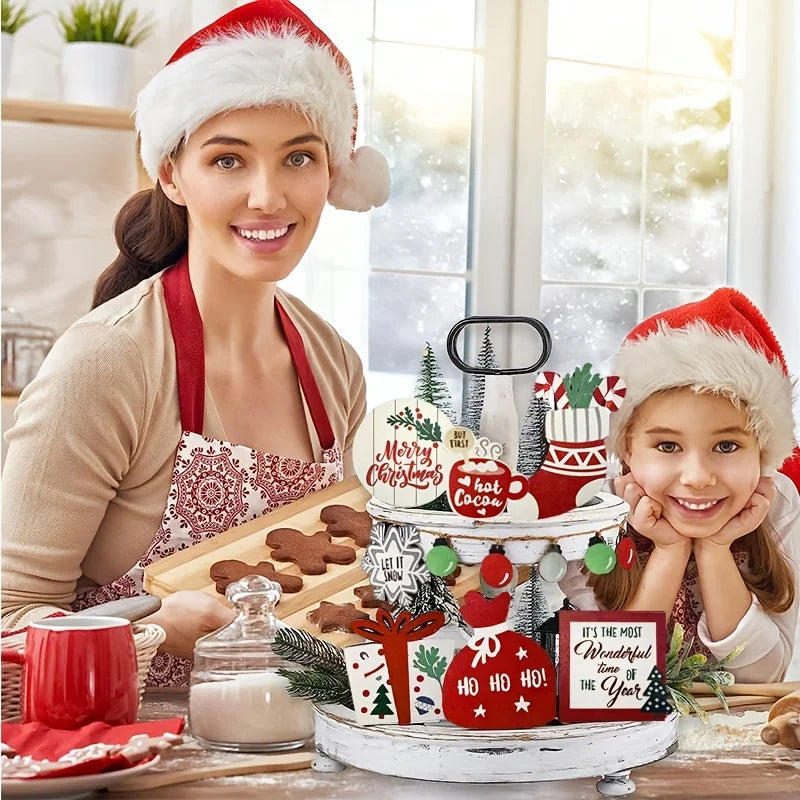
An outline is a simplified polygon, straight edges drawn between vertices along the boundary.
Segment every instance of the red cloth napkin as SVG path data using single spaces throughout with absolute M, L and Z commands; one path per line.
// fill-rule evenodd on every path
M 182 732 L 186 721 L 182 716 L 127 725 L 112 726 L 98 721 L 74 730 L 53 729 L 37 722 L 24 723 L 12 722 L 3 722 L 1 736 L 4 743 L 14 748 L 19 755 L 30 756 L 37 760 L 46 760 L 54 761 L 71 750 L 98 743 L 111 744 L 126 744 L 132 736 L 142 734 L 157 737 L 167 733 L 178 734 Z M 95 759 L 48 773 L 40 777 L 62 777 L 93 774 L 126 768 L 134 765 L 125 756 L 115 755 Z

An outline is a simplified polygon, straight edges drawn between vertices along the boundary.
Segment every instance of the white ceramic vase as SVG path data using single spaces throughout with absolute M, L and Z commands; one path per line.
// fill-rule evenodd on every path
M 6 96 L 10 78 L 14 38 L 13 34 L 3 32 L 0 48 L 2 55 L 2 96 Z
M 62 102 L 74 104 L 124 108 L 129 108 L 133 101 L 134 49 L 120 44 L 100 42 L 73 42 L 64 45 L 61 62 Z

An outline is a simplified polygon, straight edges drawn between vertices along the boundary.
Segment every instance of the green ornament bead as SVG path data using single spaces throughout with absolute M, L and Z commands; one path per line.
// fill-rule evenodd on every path
M 441 577 L 445 577 L 453 573 L 458 565 L 457 555 L 449 545 L 444 544 L 435 544 L 427 554 L 425 560 L 429 571 L 434 575 Z
M 614 568 L 616 564 L 616 556 L 614 550 L 603 542 L 592 544 L 587 550 L 584 559 L 586 566 L 592 573 L 600 575 L 610 573 Z

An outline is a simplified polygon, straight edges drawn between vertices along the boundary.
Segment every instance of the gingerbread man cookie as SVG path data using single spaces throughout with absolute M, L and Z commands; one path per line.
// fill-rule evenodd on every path
M 272 548 L 272 557 L 278 561 L 295 563 L 305 575 L 321 575 L 325 573 L 329 563 L 341 565 L 352 564 L 356 559 L 356 551 L 350 547 L 332 544 L 330 535 L 322 530 L 309 536 L 295 529 L 287 528 L 281 528 L 271 531 L 266 538 L 266 544 Z
M 345 536 L 351 538 L 358 547 L 367 547 L 370 540 L 372 521 L 370 515 L 365 511 L 357 511 L 348 506 L 342 505 L 332 505 L 323 508 L 320 514 L 320 520 L 327 525 L 326 532 L 337 537 Z
M 258 574 L 278 583 L 284 593 L 295 593 L 300 591 L 304 585 L 301 577 L 277 572 L 271 562 L 263 561 L 253 566 L 238 560 L 225 560 L 214 563 L 210 568 L 210 576 L 216 585 L 216 591 L 224 595 L 228 585 L 248 575 Z
M 315 610 L 308 612 L 307 619 L 318 626 L 323 634 L 335 631 L 351 632 L 351 623 L 358 619 L 370 619 L 367 614 L 356 609 L 353 603 L 339 604 L 322 601 L 319 607 Z
M 449 587 L 455 586 L 456 580 L 459 576 L 461 572 L 461 568 L 459 565 L 452 573 L 448 575 L 443 578 L 445 585 Z
M 354 588 L 354 593 L 359 600 L 361 607 L 365 609 L 381 608 L 389 612 L 395 608 L 392 604 L 380 599 L 376 597 L 374 587 L 370 584 L 366 585 Z

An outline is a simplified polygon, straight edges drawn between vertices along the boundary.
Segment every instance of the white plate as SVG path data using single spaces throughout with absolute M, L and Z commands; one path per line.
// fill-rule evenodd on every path
M 157 755 L 147 762 L 127 769 L 92 775 L 29 779 L 2 779 L 2 795 L 5 800 L 13 800 L 17 798 L 27 798 L 43 800 L 75 800 L 86 797 L 96 791 L 112 787 L 121 780 L 148 770 L 159 763 L 161 757 Z

